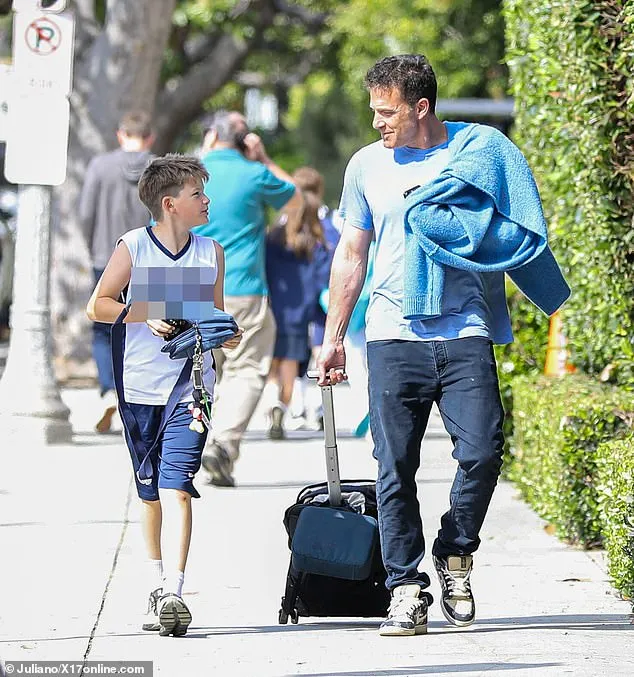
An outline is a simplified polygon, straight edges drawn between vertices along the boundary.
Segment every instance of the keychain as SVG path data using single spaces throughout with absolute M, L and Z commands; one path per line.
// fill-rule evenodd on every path
M 192 373 L 193 387 L 192 393 L 194 400 L 188 407 L 193 419 L 189 426 L 190 429 L 201 434 L 207 429 L 211 429 L 211 410 L 212 400 L 209 393 L 205 388 L 202 375 L 203 367 L 202 338 L 198 330 L 197 325 L 193 325 L 196 327 L 196 341 L 194 349 Z

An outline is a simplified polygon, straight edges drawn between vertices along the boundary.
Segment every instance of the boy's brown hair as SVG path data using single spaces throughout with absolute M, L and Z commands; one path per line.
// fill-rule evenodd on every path
M 151 116 L 147 113 L 143 111 L 132 111 L 125 114 L 121 119 L 118 127 L 119 131 L 130 137 L 136 137 L 146 139 L 152 135 L 152 123 Z
M 177 154 L 167 154 L 151 161 L 144 170 L 138 185 L 139 198 L 148 209 L 155 220 L 159 221 L 163 215 L 162 204 L 162 199 L 166 196 L 176 197 L 182 189 L 185 183 L 190 179 L 201 180 L 203 184 L 209 179 L 209 174 L 200 161 L 196 157 Z

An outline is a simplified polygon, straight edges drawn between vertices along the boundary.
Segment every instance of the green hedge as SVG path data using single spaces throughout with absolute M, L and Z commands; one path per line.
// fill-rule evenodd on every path
M 598 501 L 603 523 L 604 543 L 608 558 L 608 570 L 615 587 L 628 599 L 634 599 L 634 435 L 630 435 L 624 439 L 608 442 L 600 445 L 597 450 L 597 469 Z
M 631 393 L 602 384 L 583 376 L 565 376 L 560 379 L 521 377 L 513 382 L 515 438 L 514 460 L 509 475 L 519 487 L 523 495 L 538 513 L 556 528 L 558 536 L 572 543 L 588 547 L 598 546 L 602 541 L 602 524 L 597 487 L 597 447 L 627 432 L 629 419 L 627 413 L 633 406 Z
M 505 0 L 507 55 L 516 110 L 515 139 L 522 148 L 536 176 L 550 228 L 554 248 L 574 293 L 562 313 L 573 361 L 585 373 L 598 374 L 631 388 L 634 384 L 634 199 L 634 79 L 631 72 L 634 61 L 634 3 L 621 0 Z
M 504 430 L 506 455 L 504 469 L 505 476 L 509 470 L 512 463 L 514 443 L 513 438 L 513 398 L 512 385 L 515 378 L 528 375 L 537 376 L 544 372 L 547 344 L 549 319 L 528 300 L 507 277 L 507 301 L 509 308 L 514 339 L 512 344 L 496 346 L 495 350 L 502 401 L 505 412 Z

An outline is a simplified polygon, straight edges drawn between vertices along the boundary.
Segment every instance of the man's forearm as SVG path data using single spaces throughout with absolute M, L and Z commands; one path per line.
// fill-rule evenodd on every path
M 352 256 L 344 250 L 338 249 L 335 254 L 330 278 L 329 291 L 329 299 L 324 341 L 330 341 L 336 343 L 342 342 L 346 332 L 351 314 L 357 301 L 364 283 L 366 274 L 367 260 L 362 260 L 357 257 Z
M 294 180 L 289 173 L 288 173 L 270 159 L 267 157 L 261 161 L 269 171 L 275 175 L 278 178 L 284 181 L 294 184 Z

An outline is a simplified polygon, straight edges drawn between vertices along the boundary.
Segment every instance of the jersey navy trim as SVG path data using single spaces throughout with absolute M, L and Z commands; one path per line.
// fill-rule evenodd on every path
M 185 246 L 176 254 L 172 254 L 158 239 L 154 234 L 151 226 L 147 226 L 146 229 L 150 238 L 159 249 L 167 256 L 171 259 L 175 261 L 181 258 L 188 250 L 191 245 L 193 239 L 191 233 L 189 234 L 189 238 Z

